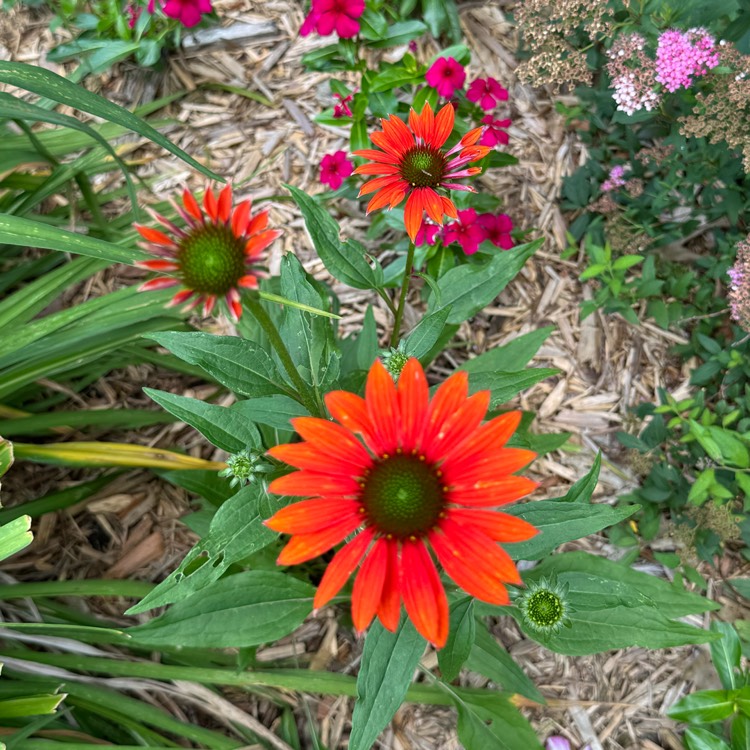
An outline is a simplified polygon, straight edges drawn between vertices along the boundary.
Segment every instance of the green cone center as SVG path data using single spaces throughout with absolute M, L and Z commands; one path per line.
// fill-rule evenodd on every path
M 186 288 L 202 294 L 222 296 L 235 286 L 240 278 L 246 274 L 244 243 L 235 237 L 229 226 L 208 224 L 191 231 L 189 235 L 181 241 L 177 256 L 183 283 Z
M 396 455 L 381 461 L 375 465 L 365 479 L 361 499 L 369 522 L 381 533 L 399 538 L 425 535 L 436 523 L 445 505 L 442 483 L 435 470 L 417 457 Z
M 422 147 L 416 147 L 407 152 L 402 159 L 401 168 L 401 175 L 410 185 L 418 187 L 438 187 L 442 179 L 445 169 L 445 158 L 439 150 Z
M 562 619 L 564 612 L 562 601 L 557 595 L 549 591 L 543 590 L 539 590 L 529 595 L 526 606 L 526 612 L 527 616 L 533 623 L 539 627 L 549 627 L 554 625 Z

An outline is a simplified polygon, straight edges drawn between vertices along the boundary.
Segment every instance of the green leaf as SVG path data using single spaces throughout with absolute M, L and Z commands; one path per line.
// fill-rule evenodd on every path
M 165 332 L 148 336 L 184 361 L 199 366 L 219 382 L 238 394 L 253 397 L 264 396 L 289 391 L 269 354 L 255 343 L 238 337 L 222 336 L 199 332 Z
M 412 20 L 408 21 L 398 22 L 389 26 L 386 32 L 380 40 L 369 42 L 368 46 L 376 48 L 395 47 L 407 43 L 413 39 L 421 36 L 427 29 L 426 25 L 420 21 Z
M 724 720 L 732 715 L 735 711 L 734 691 L 705 690 L 690 694 L 678 701 L 667 710 L 667 715 L 675 720 L 699 724 L 711 723 Z
M 370 84 L 370 91 L 374 93 L 387 91 L 391 91 L 396 88 L 421 83 L 424 81 L 424 67 L 416 73 L 399 66 L 396 66 L 385 69 L 373 78 Z
M 30 531 L 31 519 L 29 515 L 23 515 L 8 523 L 0 527 L 0 561 L 4 560 L 28 546 L 33 540 L 32 532 Z
M 626 270 L 636 265 L 644 260 L 644 256 L 636 255 L 628 255 L 618 258 L 612 265 L 613 270 Z
M 441 308 L 452 307 L 447 323 L 460 323 L 470 318 L 493 301 L 522 268 L 525 263 L 542 244 L 544 240 L 540 239 L 531 243 L 523 244 L 496 255 L 489 262 L 482 264 L 465 264 L 452 269 L 445 273 L 437 283 L 442 293 Z M 427 312 L 435 312 L 435 295 L 431 295 Z
M 303 214 L 306 226 L 316 250 L 327 269 L 335 278 L 355 288 L 362 289 L 372 289 L 377 287 L 375 273 L 357 247 L 349 242 L 344 244 L 339 240 L 340 228 L 329 212 L 304 192 L 293 186 L 285 185 Z
M 535 355 L 541 346 L 555 329 L 551 326 L 547 326 L 516 337 L 506 344 L 494 348 L 478 356 L 463 363 L 459 369 L 472 373 L 484 371 L 508 371 L 526 366 Z
M 684 739 L 687 750 L 731 750 L 729 745 L 722 739 L 706 729 L 693 727 L 689 727 L 685 732 Z
M 143 388 L 146 394 L 170 413 L 199 431 L 214 445 L 230 453 L 237 453 L 249 447 L 261 448 L 261 437 L 253 423 L 243 419 L 229 408 L 166 392 L 148 388 Z
M 408 618 L 403 618 L 394 634 L 383 628 L 379 621 L 370 627 L 366 637 L 360 669 L 357 679 L 357 697 L 352 718 L 352 729 L 349 740 L 349 750 L 370 750 L 380 733 L 388 724 L 404 700 L 414 672 L 425 648 L 425 641 L 417 632 Z
M 735 670 L 739 670 L 741 663 L 741 645 L 737 633 L 731 624 L 715 620 L 711 625 L 711 630 L 722 635 L 720 640 L 713 641 L 710 645 L 712 661 L 721 681 L 722 685 L 727 691 L 739 687 Z
M 141 118 L 116 104 L 53 72 L 41 67 L 23 63 L 0 61 L 0 82 L 13 85 L 54 101 L 120 125 L 151 140 L 179 158 L 209 178 L 223 182 L 221 177 L 208 169 L 170 141 Z
M 541 704 L 547 702 L 534 684 L 508 653 L 482 623 L 477 629 L 475 641 L 467 662 L 467 668 L 488 678 L 500 686 L 506 692 L 520 694 L 531 700 Z
M 545 368 L 533 368 L 516 372 L 501 372 L 479 371 L 473 373 L 468 377 L 471 391 L 487 390 L 491 392 L 490 408 L 495 408 L 508 402 L 520 392 L 545 379 L 559 373 L 559 369 Z
M 273 501 L 277 505 L 271 508 L 266 507 L 270 502 L 263 487 L 258 484 L 249 484 L 221 505 L 211 523 L 209 534 L 194 546 L 175 570 L 140 602 L 128 610 L 127 614 L 134 614 L 183 600 L 195 594 L 216 581 L 235 563 L 266 547 L 277 539 L 278 535 L 262 523 L 282 504 L 283 498 Z
M 300 625 L 311 610 L 315 589 L 310 584 L 280 572 L 255 570 L 241 573 L 221 579 L 202 591 L 173 605 L 166 613 L 143 625 L 128 629 L 128 633 L 138 642 L 155 646 L 171 646 L 205 648 L 247 647 L 273 641 L 287 635 Z
M 535 526 L 541 533 L 524 542 L 503 544 L 504 547 L 514 560 L 537 560 L 541 559 L 564 543 L 582 538 L 625 520 L 639 509 L 638 505 L 619 507 L 602 504 L 567 503 L 559 499 L 555 500 L 533 501 L 504 509 L 505 512 L 523 519 Z
M 239 415 L 243 419 L 248 419 L 255 423 L 269 426 L 278 430 L 292 430 L 290 419 L 302 416 L 310 416 L 306 409 L 294 399 L 284 395 L 277 394 L 273 395 L 243 400 L 231 405 L 229 410 Z
M 115 263 L 131 264 L 149 257 L 145 252 L 135 248 L 125 248 L 94 237 L 57 228 L 41 222 L 7 214 L 0 214 L 0 244 L 53 250 L 87 256 Z
M 476 625 L 474 614 L 474 600 L 470 597 L 465 597 L 453 603 L 450 607 L 449 633 L 446 645 L 438 651 L 438 662 L 444 681 L 451 682 L 456 679 L 474 644 Z
M 731 726 L 731 732 L 732 750 L 750 750 L 750 719 L 742 714 L 738 714 L 733 718 Z
M 13 452 L 12 443 L 0 436 L 0 477 L 2 477 L 9 469 L 13 463 Z
M 478 695 L 456 700 L 458 715 L 457 730 L 459 739 L 465 750 L 543 750 L 531 726 L 510 701 L 511 695 L 506 693 L 497 693 L 493 691 L 483 695 Z
M 426 364 L 422 359 L 428 355 L 439 339 L 445 327 L 451 308 L 445 307 L 433 313 L 423 316 L 418 323 L 403 339 L 405 354 L 415 357 Z
M 4 700 L 0 700 L 0 719 L 7 719 L 34 716 L 54 713 L 61 702 L 67 697 L 65 693 L 56 695 L 40 695 L 26 696 L 19 698 Z

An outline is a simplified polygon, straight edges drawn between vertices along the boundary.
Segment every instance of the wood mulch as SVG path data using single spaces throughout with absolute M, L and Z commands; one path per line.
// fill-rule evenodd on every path
M 630 408 L 656 398 L 657 388 L 666 387 L 679 398 L 687 395 L 690 363 L 679 364 L 667 351 L 683 337 L 646 323 L 639 327 L 596 313 L 581 321 L 579 303 L 593 295 L 592 285 L 578 281 L 581 257 L 561 261 L 567 222 L 557 203 L 561 181 L 587 159 L 586 150 L 555 109 L 555 102 L 574 100 L 520 83 L 515 76 L 517 40 L 514 28 L 497 3 L 467 2 L 460 5 L 463 30 L 472 53 L 470 76 L 491 75 L 509 89 L 510 152 L 519 159 L 517 166 L 494 170 L 481 178 L 481 189 L 499 196 L 516 225 L 546 239 L 545 245 L 492 305 L 458 331 L 458 343 L 431 371 L 438 380 L 458 362 L 544 325 L 556 327 L 532 364 L 559 368 L 560 374 L 525 391 L 515 405 L 538 412 L 537 429 L 544 432 L 572 431 L 572 447 L 537 460 L 535 470 L 549 496 L 559 495 L 589 468 L 596 451 L 603 451 L 604 464 L 595 500 L 610 503 L 638 481 L 613 433 L 633 426 Z M 215 4 L 224 26 L 242 23 L 267 25 L 261 38 L 223 47 L 197 48 L 173 56 L 164 72 L 141 71 L 125 63 L 85 84 L 128 108 L 180 90 L 186 94 L 157 115 L 174 118 L 164 131 L 177 144 L 234 183 L 239 193 L 262 197 L 283 195 L 285 181 L 312 192 L 320 190 L 317 165 L 324 154 L 347 147 L 347 128 L 315 125 L 313 116 L 332 104 L 327 74 L 303 71 L 300 57 L 330 40 L 296 35 L 304 14 L 294 0 L 218 0 Z M 712 685 L 706 648 L 682 648 L 653 652 L 635 649 L 577 658 L 561 657 L 525 639 L 510 620 L 494 631 L 549 699 L 549 705 L 527 711 L 541 737 L 563 733 L 577 749 L 588 743 L 591 750 L 679 750 L 676 725 L 664 717 L 663 710 L 689 690 Z M 5 580 L 71 579 L 103 576 L 159 580 L 172 570 L 196 538 L 177 520 L 189 509 L 185 493 L 143 471 L 125 474 L 88 502 L 41 518 L 32 547 L 3 567 Z M 357 667 L 361 646 L 325 612 L 286 640 L 266 649 L 265 658 L 289 657 L 349 672 Z M 142 365 L 117 372 L 85 393 L 86 406 L 145 407 L 149 402 L 140 389 L 146 385 L 199 397 L 208 393 L 200 383 Z M 452 710 L 405 705 L 380 740 L 381 747 L 395 750 L 457 748 Z M 62 37 L 50 35 L 45 14 L 17 7 L 0 21 L 0 58 L 35 63 L 64 73 L 45 54 Z M 272 727 L 279 712 L 260 698 L 230 692 L 204 700 L 198 716 L 218 726 Z M 312 248 L 294 204 L 270 198 L 271 222 L 285 231 L 273 249 L 272 270 L 284 252 L 295 252 L 314 276 L 331 281 Z M 4 501 L 11 505 L 76 483 L 92 474 L 19 464 L 4 480 Z M 346 747 L 352 700 L 286 696 L 297 706 L 303 733 L 309 711 L 327 748 Z M 184 183 L 200 190 L 203 180 L 170 155 L 135 139 L 139 173 L 162 198 Z M 105 437 L 167 447 L 176 443 L 193 455 L 223 457 L 181 423 Z M 357 330 L 367 305 L 372 304 L 385 346 L 389 317 L 378 297 L 332 283 L 343 304 L 343 329 Z M 168 695 L 141 680 L 117 681 L 119 685 L 189 718 L 195 715 L 196 686 L 175 685 Z M 69 304 L 135 280 L 132 270 L 115 269 L 74 291 Z M 361 238 L 368 223 L 359 205 L 349 202 L 339 205 L 342 234 Z M 595 535 L 566 546 L 616 558 L 623 552 Z M 23 603 L 0 605 L 5 620 L 34 620 L 34 608 Z M 120 602 L 94 601 L 95 612 L 125 623 Z M 272 106 L 220 89 L 226 84 L 263 95 Z M 415 293 L 406 312 L 407 323 L 417 321 L 422 304 Z M 418 54 L 424 60 L 438 49 L 434 42 L 421 42 Z M 204 322 L 208 330 L 233 332 L 229 322 Z M 485 685 L 486 680 L 464 673 L 462 684 Z M 667 577 L 662 567 L 649 563 L 648 571 Z M 426 654 L 425 664 L 434 665 L 435 653 Z M 403 48 L 385 52 L 396 60 Z M 667 537 L 661 550 L 675 546 Z M 708 593 L 720 597 L 718 585 Z

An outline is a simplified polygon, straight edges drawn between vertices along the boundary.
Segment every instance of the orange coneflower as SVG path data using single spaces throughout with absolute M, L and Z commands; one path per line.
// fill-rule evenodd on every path
M 466 167 L 471 163 L 482 159 L 491 149 L 477 144 L 483 133 L 482 127 L 471 130 L 446 152 L 441 149 L 452 133 L 454 122 L 454 108 L 448 103 L 435 115 L 427 102 L 419 115 L 412 109 L 409 115 L 409 126 L 394 115 L 382 120 L 383 131 L 372 133 L 371 141 L 382 150 L 368 149 L 355 151 L 354 155 L 368 159 L 373 162 L 356 167 L 354 173 L 378 176 L 361 187 L 360 196 L 376 192 L 366 208 L 368 213 L 384 206 L 395 207 L 408 195 L 405 210 L 405 226 L 410 239 L 414 242 L 425 211 L 435 223 L 442 224 L 444 214 L 456 219 L 456 207 L 450 198 L 438 194 L 437 188 L 472 191 L 471 187 L 459 184 L 454 180 L 480 173 L 480 167 Z
M 504 505 L 525 496 L 538 485 L 530 479 L 513 475 L 537 456 L 528 450 L 503 447 L 519 424 L 520 412 L 507 413 L 481 425 L 491 399 L 488 390 L 468 396 L 468 374 L 460 371 L 444 381 L 430 401 L 427 382 L 421 365 L 414 357 L 405 364 L 396 387 L 386 368 L 377 360 L 370 369 L 363 398 L 343 390 L 326 394 L 326 406 L 337 422 L 307 417 L 291 420 L 303 442 L 272 447 L 269 454 L 299 470 L 271 482 L 271 493 L 311 498 L 280 509 L 266 524 L 273 529 L 294 535 L 278 557 L 278 564 L 289 565 L 310 560 L 357 532 L 334 556 L 323 576 L 313 603 L 317 610 L 335 596 L 361 562 L 352 591 L 352 616 L 357 631 L 365 630 L 376 614 L 385 627 L 394 631 L 399 622 L 401 600 L 419 632 L 439 648 L 445 644 L 448 632 L 448 603 L 429 546 L 448 575 L 466 592 L 484 601 L 501 605 L 509 603 L 505 583 L 520 584 L 520 577 L 510 557 L 496 542 L 525 541 L 538 531 L 523 519 L 485 508 Z
M 144 239 L 139 245 L 160 259 L 137 262 L 137 266 L 151 270 L 174 274 L 155 278 L 141 285 L 140 292 L 182 285 L 169 304 L 178 305 L 190 300 L 189 310 L 203 302 L 203 315 L 210 314 L 218 299 L 224 298 L 231 316 L 236 320 L 242 315 L 239 289 L 258 287 L 258 277 L 264 275 L 257 267 L 263 251 L 282 233 L 278 230 L 267 229 L 268 219 L 267 210 L 251 217 L 251 200 L 246 200 L 234 207 L 231 186 L 225 186 L 217 197 L 211 188 L 206 190 L 203 200 L 204 213 L 194 195 L 187 188 L 183 193 L 181 206 L 173 202 L 174 207 L 187 225 L 182 229 L 156 212 L 150 212 L 156 221 L 171 232 L 172 237 L 157 229 L 136 224 L 135 228 Z

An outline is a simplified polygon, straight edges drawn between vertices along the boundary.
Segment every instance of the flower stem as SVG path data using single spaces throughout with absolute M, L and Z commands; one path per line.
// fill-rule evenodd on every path
M 302 378 L 277 328 L 263 307 L 258 296 L 250 293 L 246 298 L 250 310 L 268 338 L 271 345 L 277 354 L 295 389 L 301 402 L 312 415 L 321 416 L 321 411 L 316 397 L 311 387 Z
M 411 276 L 415 250 L 415 244 L 410 240 L 407 255 L 398 306 L 396 312 L 393 330 L 390 343 L 391 347 L 396 347 L 398 344 L 402 319 Z

